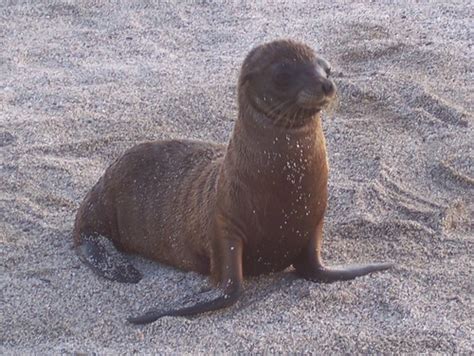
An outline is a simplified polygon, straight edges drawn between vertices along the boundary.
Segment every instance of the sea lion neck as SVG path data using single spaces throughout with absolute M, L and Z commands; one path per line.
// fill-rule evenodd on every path
M 289 163 L 296 162 L 303 170 L 312 171 L 320 164 L 316 162 L 326 162 L 325 142 L 319 115 L 315 117 L 303 127 L 289 129 L 275 126 L 271 120 L 251 108 L 240 107 L 239 113 L 225 156 L 223 164 L 223 171 L 229 181 L 237 180 L 241 182 L 249 182 L 268 181 L 270 176 L 276 172 L 285 170 Z M 285 186 L 284 181 L 281 186 Z

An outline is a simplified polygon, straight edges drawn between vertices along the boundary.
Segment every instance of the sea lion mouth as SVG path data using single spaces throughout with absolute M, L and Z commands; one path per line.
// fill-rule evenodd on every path
M 307 110 L 313 110 L 320 111 L 327 106 L 330 102 L 332 98 L 325 96 L 321 97 L 321 95 L 304 90 L 300 92 L 297 96 L 296 100 L 296 104 L 300 107 Z
M 248 92 L 247 98 L 253 110 L 259 113 L 272 122 L 274 126 L 281 127 L 289 129 L 304 126 L 314 118 L 316 114 L 322 110 L 322 106 L 313 105 L 313 106 L 308 105 L 304 107 L 298 104 L 296 98 L 289 99 L 284 101 L 276 100 L 262 99 L 250 92 Z

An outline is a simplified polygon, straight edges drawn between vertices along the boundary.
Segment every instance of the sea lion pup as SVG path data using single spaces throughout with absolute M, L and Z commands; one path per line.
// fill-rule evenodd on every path
M 330 65 L 306 45 L 288 40 L 280 40 L 255 47 L 243 62 L 238 85 L 238 117 L 228 146 L 184 140 L 160 141 L 140 144 L 128 151 L 108 168 L 103 176 L 85 199 L 77 214 L 75 226 L 75 243 L 80 257 L 103 277 L 122 282 L 138 282 L 142 276 L 130 263 L 115 261 L 100 242 L 104 237 L 112 241 L 119 250 L 138 254 L 178 268 L 210 275 L 223 293 L 215 299 L 179 309 L 160 311 L 154 310 L 140 317 L 128 319 L 133 323 L 149 323 L 163 316 L 193 315 L 229 306 L 237 301 L 242 292 L 243 276 L 281 271 L 292 265 L 300 276 L 315 282 L 330 282 L 346 280 L 389 268 L 392 264 L 382 263 L 336 268 L 325 267 L 320 256 L 323 234 L 323 223 L 327 200 L 328 165 L 320 111 L 335 98 L 335 86 L 330 77 Z

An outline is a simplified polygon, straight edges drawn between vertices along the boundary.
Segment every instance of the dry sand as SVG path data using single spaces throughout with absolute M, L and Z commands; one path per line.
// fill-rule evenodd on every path
M 119 5 L 98 5 L 96 1 L 54 2 L 1 0 L 0 10 L 1 277 L 0 354 L 96 352 L 100 354 L 169 352 L 310 351 L 321 353 L 417 353 L 422 352 L 473 353 L 473 148 L 472 1 L 453 1 L 345 2 L 322 1 L 245 4 L 201 1 L 186 5 L 122 0 Z M 132 259 L 146 276 L 138 285 L 125 285 L 102 280 L 81 264 L 71 248 L 71 232 L 75 212 L 82 198 L 114 158 L 136 143 L 148 140 L 183 137 L 227 142 L 236 114 L 236 81 L 241 61 L 254 45 L 280 37 L 289 37 L 307 42 L 333 63 L 340 102 L 334 112 L 323 116 L 331 166 L 329 206 L 324 254 L 329 262 L 395 261 L 398 266 L 390 272 L 376 274 L 349 282 L 320 285 L 297 279 L 291 271 L 247 280 L 243 300 L 230 309 L 193 318 L 165 318 L 145 327 L 130 326 L 124 318 L 153 306 L 167 306 L 183 296 L 191 297 L 207 285 L 206 278 L 194 273 L 185 273 L 137 258 Z

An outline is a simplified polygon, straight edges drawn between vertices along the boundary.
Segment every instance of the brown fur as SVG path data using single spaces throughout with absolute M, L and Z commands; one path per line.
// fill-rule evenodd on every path
M 327 202 L 328 167 L 325 142 L 319 111 L 335 97 L 334 83 L 327 78 L 328 64 L 305 45 L 291 41 L 276 41 L 253 49 L 244 62 L 239 81 L 239 113 L 228 147 L 216 144 L 179 140 L 145 143 L 134 147 L 108 168 L 104 175 L 86 198 L 76 216 L 75 241 L 84 260 L 94 267 L 94 258 L 102 259 L 105 252 L 95 245 L 95 236 L 106 236 L 121 251 L 138 254 L 179 268 L 209 274 L 224 292 L 222 297 L 187 308 L 151 313 L 130 321 L 138 323 L 150 322 L 164 315 L 189 315 L 220 308 L 234 303 L 240 294 L 243 276 L 279 271 L 293 265 L 299 274 L 311 280 L 327 282 L 354 278 L 367 273 L 388 268 L 389 264 L 375 264 L 337 270 L 324 267 L 320 255 L 324 214 Z M 107 277 L 120 281 L 137 281 L 140 277 L 132 269 L 132 278 L 118 270 Z M 110 269 L 121 268 L 111 264 Z

